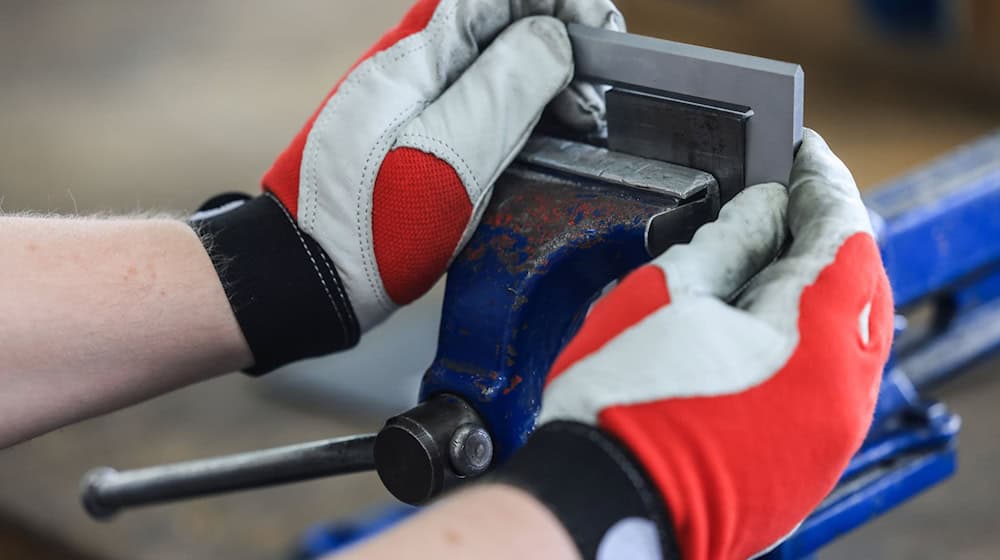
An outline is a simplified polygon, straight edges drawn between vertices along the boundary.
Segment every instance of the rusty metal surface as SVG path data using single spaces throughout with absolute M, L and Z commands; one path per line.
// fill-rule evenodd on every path
M 547 136 L 533 136 L 518 157 L 518 161 L 538 167 L 618 185 L 665 193 L 685 200 L 702 194 L 716 183 L 711 174 L 702 171 L 656 159 L 651 155 L 617 152 L 583 143 Z
M 480 413 L 494 439 L 498 461 L 503 461 L 530 434 L 538 410 L 544 376 L 559 350 L 575 331 L 594 298 L 610 283 L 649 259 L 644 240 L 650 219 L 677 208 L 682 199 L 662 192 L 570 176 L 518 164 L 501 177 L 478 230 L 450 268 L 440 332 L 438 354 L 423 380 L 421 399 L 443 392 L 459 394 Z

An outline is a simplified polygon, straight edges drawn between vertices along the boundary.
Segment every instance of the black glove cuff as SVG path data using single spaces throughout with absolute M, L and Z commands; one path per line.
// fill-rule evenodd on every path
M 639 518 L 652 521 L 659 531 L 661 559 L 672 560 L 680 558 L 669 513 L 658 490 L 628 451 L 616 439 L 596 428 L 576 422 L 554 422 L 542 426 L 532 434 L 527 443 L 494 476 L 493 480 L 526 490 L 551 510 L 567 530 L 585 560 L 596 559 L 598 549 L 610 529 L 624 519 Z
M 360 335 L 358 323 L 334 265 L 317 242 L 299 228 L 290 214 L 273 195 L 266 194 L 252 199 L 245 195 L 222 194 L 207 202 L 188 222 L 199 235 L 215 267 L 235 315 L 255 359 L 255 365 L 246 372 L 252 375 L 261 375 L 293 361 L 326 354 L 351 347 L 357 343 Z

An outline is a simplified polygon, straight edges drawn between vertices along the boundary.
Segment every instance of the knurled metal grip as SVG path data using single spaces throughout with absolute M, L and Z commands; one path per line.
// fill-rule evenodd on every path
M 648 37 L 571 24 L 568 28 L 574 52 L 576 76 L 580 79 L 668 96 L 674 94 L 749 108 L 753 113 L 747 124 L 745 175 L 746 186 L 767 182 L 788 183 L 795 151 L 802 138 L 804 75 L 800 65 Z
M 474 409 L 462 399 L 453 395 L 440 394 L 397 416 L 390 418 L 376 438 L 374 451 L 377 473 L 385 486 L 398 500 L 415 505 L 422 504 L 461 481 L 479 476 L 491 466 L 493 459 L 493 441 Z

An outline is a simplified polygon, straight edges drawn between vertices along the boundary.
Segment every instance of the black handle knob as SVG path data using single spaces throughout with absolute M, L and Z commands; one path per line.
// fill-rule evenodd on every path
M 438 395 L 408 411 L 389 419 L 376 438 L 374 453 L 377 471 L 385 487 L 399 500 L 416 505 L 424 503 L 463 480 L 479 476 L 490 467 L 493 457 L 492 440 L 477 413 L 462 399 L 452 395 Z

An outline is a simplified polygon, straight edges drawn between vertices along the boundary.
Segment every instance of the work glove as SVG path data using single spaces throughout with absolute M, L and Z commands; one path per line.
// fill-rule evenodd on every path
M 537 429 L 499 477 L 534 493 L 561 518 L 586 558 L 682 558 L 686 560 L 745 559 L 767 550 L 795 529 L 831 490 L 868 431 L 893 331 L 893 307 L 889 285 L 863 204 L 851 174 L 817 134 L 807 129 L 794 163 L 789 189 L 775 183 L 750 187 L 724 206 L 717 221 L 701 227 L 689 244 L 675 246 L 649 264 L 636 270 L 593 307 L 580 329 L 555 362 L 547 379 Z M 790 245 L 779 258 L 789 233 Z
M 496 179 L 519 152 L 550 100 L 555 115 L 577 130 L 598 130 L 604 119 L 603 97 L 593 85 L 572 84 L 573 62 L 565 21 L 620 30 L 625 26 L 611 0 L 419 0 L 399 24 L 375 44 L 339 82 L 263 178 L 264 195 L 249 201 L 225 197 L 212 200 L 191 222 L 202 233 L 256 362 L 252 372 L 262 373 L 288 362 L 353 346 L 361 334 L 431 288 L 473 232 L 487 204 Z

